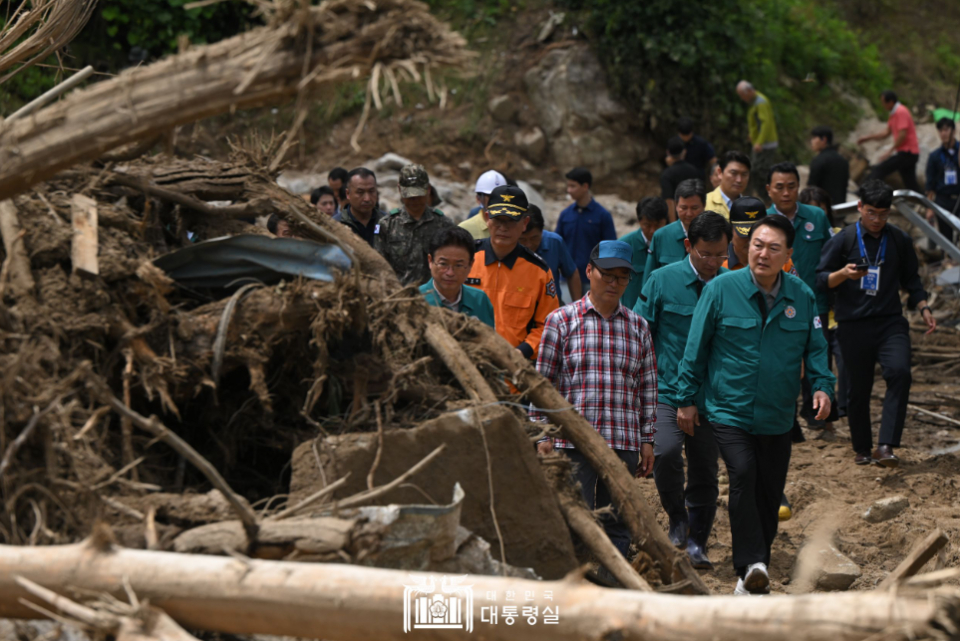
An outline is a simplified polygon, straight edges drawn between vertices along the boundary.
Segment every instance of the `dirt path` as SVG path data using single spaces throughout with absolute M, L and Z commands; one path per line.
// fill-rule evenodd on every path
M 835 530 L 834 544 L 859 566 L 863 574 L 850 588 L 856 590 L 871 590 L 905 557 L 914 543 L 938 526 L 951 539 L 946 549 L 921 571 L 956 566 L 960 558 L 960 490 L 957 479 L 960 474 L 960 456 L 956 453 L 936 453 L 960 444 L 960 427 L 909 411 L 903 438 L 903 447 L 896 451 L 902 462 L 899 469 L 890 470 L 876 466 L 855 466 L 846 420 L 837 424 L 836 439 L 822 439 L 819 432 L 806 430 L 807 442 L 794 445 L 786 492 L 793 505 L 793 519 L 782 523 L 773 548 L 771 568 L 772 589 L 774 593 L 793 593 L 797 588 L 791 585 L 800 548 L 817 532 Z M 720 505 L 708 552 L 715 565 L 715 571 L 702 573 L 706 582 L 716 593 L 731 593 L 737 581 L 733 568 L 727 499 L 726 470 L 721 463 Z M 861 516 L 874 501 L 897 495 L 906 497 L 911 505 L 896 518 L 877 524 L 868 523 Z M 960 385 L 914 383 L 912 397 L 938 392 L 960 399 Z M 644 491 L 650 503 L 658 506 L 658 519 L 665 528 L 667 523 L 652 479 L 643 482 Z M 873 401 L 874 436 L 879 425 L 880 401 L 885 387 L 879 376 Z M 925 408 L 950 414 L 950 405 Z

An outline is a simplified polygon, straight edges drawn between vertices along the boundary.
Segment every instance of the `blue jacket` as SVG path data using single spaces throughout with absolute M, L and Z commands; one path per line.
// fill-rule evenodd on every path
M 555 232 L 560 235 L 566 244 L 580 273 L 581 282 L 587 282 L 585 270 L 592 250 L 601 240 L 616 240 L 616 231 L 611 214 L 594 199 L 583 209 L 574 202 L 560 213 Z
M 540 245 L 535 253 L 541 257 L 550 267 L 555 283 L 559 284 L 561 277 L 568 278 L 576 271 L 577 267 L 563 239 L 557 233 L 543 230 Z M 562 307 L 563 301 L 558 287 L 558 302 Z
M 486 293 L 479 289 L 464 285 L 462 289 L 462 295 L 460 307 L 460 313 L 476 318 L 491 327 L 495 327 L 494 310 L 491 302 Z M 418 288 L 423 295 L 430 306 L 441 307 L 441 300 L 434 287 L 434 282 L 432 278 L 427 282 Z

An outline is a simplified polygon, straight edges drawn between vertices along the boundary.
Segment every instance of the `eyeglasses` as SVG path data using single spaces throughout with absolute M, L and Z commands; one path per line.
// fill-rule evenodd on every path
M 600 274 L 603 281 L 609 284 L 613 284 L 615 283 L 622 286 L 628 284 L 632 277 L 632 274 L 621 276 L 616 275 L 611 272 L 601 269 L 594 264 L 590 265 Z
M 728 258 L 727 252 L 719 255 L 704 255 L 694 248 L 692 248 L 697 255 L 700 259 L 706 262 L 722 262 Z
M 445 261 L 439 261 L 432 264 L 441 272 L 446 272 L 451 270 L 456 271 L 464 271 L 470 269 L 470 263 L 457 262 L 452 264 Z
M 871 220 L 881 221 L 885 221 L 889 219 L 890 213 L 889 209 L 883 212 L 875 212 L 867 210 L 863 211 L 863 215 L 867 218 Z

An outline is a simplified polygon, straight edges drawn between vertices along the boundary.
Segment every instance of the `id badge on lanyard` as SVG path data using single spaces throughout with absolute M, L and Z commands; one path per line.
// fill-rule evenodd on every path
M 956 168 L 945 168 L 944 175 L 944 184 L 947 186 L 953 186 L 958 184 L 958 173 Z
M 878 291 L 880 279 L 880 265 L 868 267 L 867 274 L 861 278 L 861 289 L 864 290 L 865 294 L 871 296 L 876 296 Z
M 884 233 L 880 242 L 880 246 L 874 261 L 870 261 L 863 240 L 860 222 L 857 222 L 857 235 L 859 248 L 862 258 L 866 259 L 868 265 L 867 272 L 860 280 L 860 287 L 866 295 L 872 296 L 876 296 L 879 290 L 881 265 L 884 259 L 887 241 L 887 237 Z

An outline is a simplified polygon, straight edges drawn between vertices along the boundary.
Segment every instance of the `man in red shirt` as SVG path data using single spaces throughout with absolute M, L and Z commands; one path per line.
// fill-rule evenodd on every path
M 896 94 L 889 89 L 881 93 L 881 101 L 889 114 L 887 126 L 884 131 L 858 138 L 858 144 L 873 140 L 881 140 L 889 136 L 893 137 L 894 145 L 881 156 L 881 162 L 872 168 L 867 180 L 883 179 L 894 171 L 898 171 L 906 188 L 922 194 L 917 177 L 917 164 L 919 157 L 919 145 L 914 121 L 909 109 L 899 102 Z

